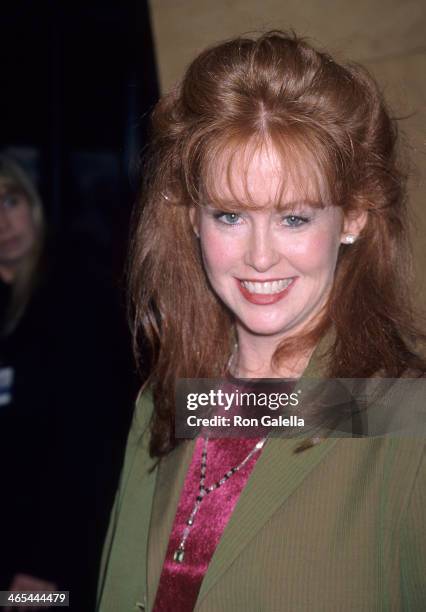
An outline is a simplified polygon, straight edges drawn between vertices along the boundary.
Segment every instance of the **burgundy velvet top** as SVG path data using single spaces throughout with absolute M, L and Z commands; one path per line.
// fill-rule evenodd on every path
M 201 458 L 203 446 L 203 437 L 198 437 L 191 463 L 187 473 L 177 510 L 159 583 L 153 612 L 189 612 L 193 610 L 204 575 L 228 521 L 261 451 L 256 452 L 245 465 L 220 487 L 204 497 L 199 509 L 185 545 L 185 555 L 182 563 L 174 562 L 173 557 L 179 545 L 189 516 L 193 508 L 199 490 Z M 205 486 L 208 487 L 224 475 L 226 471 L 242 462 L 260 439 L 215 438 L 209 440 Z

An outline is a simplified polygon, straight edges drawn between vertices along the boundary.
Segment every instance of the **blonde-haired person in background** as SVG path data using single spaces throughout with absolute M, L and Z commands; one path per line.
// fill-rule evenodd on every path
M 108 506 L 112 501 L 111 469 L 118 474 L 124 437 L 134 393 L 125 323 L 118 304 L 119 292 L 110 278 L 96 273 L 90 263 L 95 255 L 100 268 L 106 268 L 102 251 L 92 250 L 93 242 L 74 229 L 68 219 L 58 228 L 49 228 L 44 219 L 41 200 L 29 176 L 17 163 L 5 156 L 0 158 L 0 477 L 5 493 L 2 497 L 0 528 L 0 590 L 13 589 L 38 590 L 52 587 L 70 591 L 70 605 L 77 610 L 90 610 L 93 606 L 96 572 Z M 99 499 L 105 499 L 102 511 L 98 507 Z
M 0 292 L 1 299 L 0 312 L 2 318 L 0 322 L 0 336 L 5 339 L 14 331 L 25 311 L 37 282 L 44 243 L 44 215 L 40 197 L 30 177 L 17 163 L 8 156 L 0 155 Z M 22 573 L 15 573 L 8 589 L 20 591 L 53 590 L 57 587 L 53 582 Z M 15 373 L 8 365 L 0 362 L 1 391 L 0 396 L 3 405 L 12 401 L 13 378 Z M 17 524 L 14 531 L 9 524 L 9 529 L 14 532 L 16 547 L 19 548 L 20 536 L 16 531 L 22 528 Z M 8 466 L 9 472 L 13 474 L 14 466 L 11 461 Z M 3 555 L 8 555 L 9 549 L 5 545 Z M 13 567 L 12 558 L 9 566 Z M 2 562 L 7 564 L 7 558 Z M 11 503 L 6 500 L 5 505 Z M 0 361 L 2 355 L 0 350 Z
M 36 282 L 37 271 L 42 253 L 44 240 L 44 218 L 42 206 L 39 195 L 27 173 L 15 162 L 7 156 L 0 155 L 0 280 L 11 287 L 9 302 L 6 307 L 5 317 L 2 323 L 2 333 L 6 334 L 11 331 L 21 317 L 30 298 L 31 292 Z

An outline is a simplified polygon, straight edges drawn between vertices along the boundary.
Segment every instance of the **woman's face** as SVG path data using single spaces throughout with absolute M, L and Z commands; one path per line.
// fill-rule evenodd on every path
M 233 197 L 224 174 L 218 177 L 217 191 L 223 201 L 230 202 L 236 195 L 238 201 L 243 201 L 247 190 L 258 208 L 254 210 L 239 210 L 237 205 L 234 212 L 222 212 L 219 203 L 208 204 L 192 214 L 193 224 L 199 236 L 203 262 L 212 288 L 234 314 L 239 332 L 281 338 L 299 331 L 316 318 L 325 304 L 333 283 L 339 247 L 345 232 L 360 233 L 359 221 L 344 222 L 342 210 L 335 206 L 315 207 L 303 200 L 295 185 L 287 184 L 284 198 L 279 207 L 273 204 L 280 189 L 280 167 L 272 151 L 260 151 L 253 156 L 246 174 L 236 175 L 238 164 L 232 177 Z
M 13 266 L 29 253 L 34 244 L 36 237 L 36 230 L 30 205 L 26 196 L 21 193 L 1 185 L 0 182 L 0 265 L 5 266 Z

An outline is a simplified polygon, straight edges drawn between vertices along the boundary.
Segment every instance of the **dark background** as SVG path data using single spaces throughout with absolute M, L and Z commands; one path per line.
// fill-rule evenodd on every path
M 132 359 L 130 337 L 125 319 L 123 267 L 125 263 L 131 210 L 136 197 L 141 171 L 139 164 L 140 153 L 146 143 L 149 114 L 158 97 L 158 85 L 147 1 L 101 1 L 73 2 L 16 0 L 2 3 L 0 43 L 1 54 L 0 151 L 14 157 L 31 174 L 42 196 L 47 225 L 48 280 L 35 298 L 14 337 L 12 356 L 17 362 L 24 382 L 16 392 L 23 410 L 0 415 L 2 480 L 10 483 L 15 495 L 2 499 L 0 525 L 0 575 L 4 589 L 15 572 L 24 572 L 53 582 L 71 592 L 71 609 L 80 612 L 93 610 L 97 571 L 103 539 L 118 479 L 135 395 L 141 382 Z
M 72 2 L 15 0 L 2 3 L 1 20 L 2 93 L 1 100 L 3 118 L 0 136 L 0 148 L 11 151 L 32 169 L 39 183 L 50 225 L 56 229 L 70 228 L 74 224 L 87 223 L 101 241 L 112 231 L 111 216 L 128 216 L 137 182 L 135 168 L 140 150 L 145 140 L 149 112 L 159 96 L 148 7 L 146 0 L 128 1 L 102 1 Z

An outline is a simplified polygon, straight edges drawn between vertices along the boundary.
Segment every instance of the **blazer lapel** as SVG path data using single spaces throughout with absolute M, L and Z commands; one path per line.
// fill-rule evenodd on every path
M 275 512 L 297 488 L 309 474 L 331 450 L 337 441 L 336 439 L 327 440 L 303 453 L 294 453 L 294 449 L 301 440 L 276 438 L 270 438 L 267 443 L 240 498 L 216 550 L 203 581 L 197 603 L 201 601 L 221 576 L 241 553 L 248 543 Z

